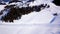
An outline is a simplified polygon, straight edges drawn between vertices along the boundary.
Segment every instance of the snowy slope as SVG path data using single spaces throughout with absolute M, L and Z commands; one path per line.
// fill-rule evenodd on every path
M 59 20 L 60 16 L 60 7 L 55 5 L 52 3 L 50 2 L 53 0 L 37 0 L 33 3 L 32 1 L 29 6 L 34 6 L 38 4 L 38 5 L 44 3 L 46 3 L 51 6 L 48 8 L 44 8 L 46 9 L 41 8 L 44 9 L 39 12 L 33 12 L 29 14 L 23 15 L 22 14 L 22 18 L 18 20 L 14 20 L 14 23 L 6 22 L 0 20 L 0 34 L 60 34 L 60 18 Z M 0 5 L 0 11 L 6 9 L 4 8 L 6 5 Z M 20 3 L 19 5 L 19 1 L 18 3 L 14 3 L 8 4 L 8 1 L 7 4 L 8 5 L 12 5 L 10 4 L 14 5 L 12 4 L 17 4 L 17 7 L 18 5 L 21 9 Z M 10 11 L 8 10 L 6 11 L 8 12 L 4 11 L 3 16 L 5 16 L 5 14 L 6 14 Z M 59 15 L 55 16 L 52 14 L 54 14 L 57 13 Z M 25 4 L 24 7 L 26 7 Z M 0 17 L 1 19 L 1 14 Z
M 60 8 L 52 3 L 51 3 L 52 0 L 50 1 L 49 0 L 46 1 L 46 0 L 44 0 L 42 1 L 42 0 L 37 0 L 33 2 L 30 2 L 29 6 L 33 7 L 31 6 L 40 5 L 40 4 L 48 4 L 50 7 L 49 8 L 46 8 L 40 11 L 40 12 L 32 12 L 33 13 L 27 14 L 27 15 L 23 15 L 21 19 L 18 20 L 14 20 L 14 23 L 11 23 L 11 24 L 14 24 L 15 23 L 15 24 L 47 24 L 47 23 L 50 23 L 51 20 L 56 16 L 53 16 L 53 14 L 57 12 L 59 14 L 60 13 L 59 10 L 60 10 Z M 6 5 L 13 5 L 13 4 L 16 4 L 16 6 L 19 6 L 19 7 L 28 7 L 26 5 L 21 4 L 21 2 L 17 2 L 17 3 L 14 2 L 14 3 L 11 3 Z M 1 10 L 4 9 L 4 5 L 2 6 L 2 9 L 0 9 Z M 3 22 L 5 24 L 6 22 Z M 44 2 L 43 1 L 44 1 Z M 23 5 L 23 6 L 22 5 Z M 56 9 L 57 9 L 57 10 Z M 58 11 L 58 12 L 57 11 Z

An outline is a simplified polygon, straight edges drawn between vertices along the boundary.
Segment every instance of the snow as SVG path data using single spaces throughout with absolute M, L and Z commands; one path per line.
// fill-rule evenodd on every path
M 59 27 L 60 29 L 59 25 L 55 24 L 47 24 L 43 25 L 45 24 L 38 25 L 34 25 L 30 24 L 32 25 L 0 25 L 0 34 L 58 34 L 56 33 L 60 32 L 60 30 Z
M 46 24 L 46 23 L 49 23 L 52 19 L 54 17 L 53 15 L 49 14 L 49 12 L 46 13 L 46 11 L 45 10 L 40 12 L 34 12 L 27 15 L 23 15 L 22 18 L 19 20 L 21 24 Z M 19 22 L 17 21 L 18 24 Z M 44 12 L 45 11 L 45 12 Z M 47 19 L 47 20 L 46 19 Z
M 51 10 L 53 7 L 49 9 L 47 8 L 44 9 L 45 9 L 39 12 L 33 12 L 27 15 L 23 15 L 22 18 L 18 20 L 15 20 L 13 24 L 15 23 L 15 24 L 46 24 L 49 23 L 55 17 L 52 15 L 53 12 L 51 12 L 49 10 Z M 36 0 L 35 2 L 33 2 L 31 6 L 33 5 L 34 6 L 33 4 L 35 4 L 35 5 L 40 5 L 40 4 L 46 3 L 46 0 L 44 0 L 42 1 L 42 0 L 39 1 L 39 0 Z M 17 6 L 21 7 L 22 5 L 21 2 L 17 2 L 17 3 L 14 2 L 14 3 L 11 3 L 6 5 L 13 5 L 13 4 L 16 4 Z M 4 21 L 3 24 L 7 24 Z M 47 4 L 52 3 L 50 2 Z M 45 1 L 45 2 L 42 2 Z M 31 20 L 31 19 L 33 19 Z M 46 19 L 48 19 L 46 20 Z M 37 2 L 38 2 L 38 3 Z M 37 3 L 37 4 L 36 4 Z M 38 4 L 39 3 L 39 4 Z M 25 6 L 26 6 L 26 5 Z M 53 5 L 54 6 L 54 5 Z M 17 23 L 16 23 L 17 22 Z
M 3 11 L 3 13 L 4 14 L 0 15 L 0 20 L 2 17 L 3 16 L 4 16 L 8 13 L 9 9 L 5 10 L 4 9 L 6 8 L 3 8 L 7 5 L 0 5 L 0 12 Z
M 0 5 L 0 11 L 3 10 L 6 5 Z
M 51 20 L 56 16 L 53 16 L 54 13 L 56 13 L 60 14 L 59 9 L 60 11 L 60 8 L 59 8 L 52 3 L 50 2 L 46 4 L 50 5 L 50 8 L 46 8 L 42 10 L 39 12 L 35 12 L 35 11 L 29 14 L 24 15 L 20 18 L 22 19 L 16 20 L 14 20 L 14 23 L 10 23 L 6 22 L 8 23 L 3 22 L 3 24 L 50 24 Z M 19 1 L 17 4 L 16 2 L 17 6 L 18 6 L 22 7 L 19 5 Z M 14 4 L 16 3 L 12 3 L 9 5 Z M 33 2 L 33 4 L 34 4 L 34 3 Z M 56 9 L 57 9 L 57 10 L 56 11 Z M 57 11 L 58 11 L 58 12 L 57 13 Z
M 0 34 L 60 34 L 60 8 L 49 1 L 49 3 L 48 2 L 46 2 L 47 4 L 50 5 L 50 8 L 46 8 L 43 10 L 40 11 L 40 12 L 32 12 L 33 13 L 27 14 L 22 16 L 22 18 L 18 20 L 14 20 L 14 23 L 9 23 L 9 22 L 2 22 L 2 21 L 0 21 Z M 37 5 L 38 4 L 39 5 L 39 4 L 42 4 L 44 2 L 48 0 L 44 0 L 42 1 L 42 0 L 40 1 L 39 0 L 36 0 L 37 2 L 35 3 L 34 1 L 33 5 L 32 5 L 32 3 L 30 4 L 30 6 Z M 0 5 L 1 8 L 0 8 L 0 10 L 3 10 L 5 5 Z M 58 13 L 58 16 L 53 16 L 54 13 Z M 39 1 L 39 4 L 37 3 Z M 54 18 L 55 20 L 52 19 Z M 50 23 L 52 21 L 52 23 Z M 11 3 L 14 4 L 14 3 Z M 52 0 L 51 0 L 52 1 Z M 42 3 L 41 2 L 42 2 Z M 19 6 L 19 5 L 18 5 Z M 52 20 L 53 20 L 53 21 Z
M 1 9 L 2 11 L 6 5 L 0 5 L 0 11 L 1 13 Z M 0 20 L 1 18 L 2 14 L 1 16 L 0 14 Z

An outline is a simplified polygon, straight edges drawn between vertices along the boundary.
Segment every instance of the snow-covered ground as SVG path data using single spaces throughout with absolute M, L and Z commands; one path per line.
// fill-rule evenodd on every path
M 50 1 L 47 1 L 47 0 L 41 0 L 42 1 L 36 0 L 36 3 L 39 5 L 37 2 L 43 2 L 39 4 L 42 4 L 44 2 L 47 3 L 48 5 L 50 5 L 50 8 L 46 8 L 42 10 L 40 12 L 32 12 L 32 13 L 26 15 L 23 15 L 21 19 L 18 20 L 14 20 L 14 23 L 6 23 L 6 22 L 2 22 L 2 21 L 0 21 L 0 34 L 60 34 L 60 19 L 59 18 L 60 18 L 60 9 L 59 6 L 57 6 L 52 3 Z M 0 5 L 0 10 L 4 9 L 4 7 L 5 5 Z M 54 13 L 58 13 L 58 15 L 56 16 L 53 15 Z M 33 3 L 33 5 L 36 5 Z M 30 7 L 32 4 L 30 4 Z M 45 1 L 47 1 L 47 2 L 45 2 Z M 52 0 L 51 0 L 52 1 Z M 48 3 L 49 2 L 49 3 Z M 1 16 L 0 17 L 1 17 Z
M 60 24 L 33 24 L 27 25 L 29 24 L 19 25 L 21 24 L 15 25 L 17 24 L 13 25 L 9 24 L 11 25 L 0 25 L 0 34 L 60 34 Z
M 0 11 L 3 10 L 6 5 L 0 5 Z

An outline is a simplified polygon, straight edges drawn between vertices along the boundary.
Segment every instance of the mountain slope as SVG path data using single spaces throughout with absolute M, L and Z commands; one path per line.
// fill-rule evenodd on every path
M 39 1 L 39 0 L 36 0 L 35 1 L 33 0 L 33 1 L 29 1 L 29 2 L 28 1 L 16 1 L 16 2 L 15 1 L 13 2 L 13 1 L 10 1 L 11 3 L 8 2 L 8 4 L 7 4 L 3 7 L 3 9 L 2 8 L 0 12 L 1 12 L 1 15 L 3 15 L 3 16 L 1 16 L 1 19 L 0 20 L 4 22 L 5 21 L 5 22 L 15 22 L 16 23 L 16 21 L 21 23 L 28 23 L 30 21 L 30 23 L 34 23 L 35 21 L 36 23 L 49 23 L 55 16 L 53 14 L 56 13 L 56 11 L 58 11 L 57 13 L 59 13 L 59 9 L 58 6 L 54 5 L 51 1 L 45 1 L 45 0 L 42 1 L 42 0 Z M 58 10 L 55 11 L 52 11 L 55 10 L 55 8 L 58 8 Z M 43 1 L 45 1 L 44 3 Z M 39 2 L 38 4 L 37 2 Z M 6 13 L 4 14 L 4 12 Z M 47 20 L 45 20 L 46 18 Z M 50 2 L 48 3 L 48 2 Z M 2 6 L 2 5 L 1 5 Z M 3 14 L 2 14 L 3 13 Z M 28 18 L 27 17 L 28 17 Z

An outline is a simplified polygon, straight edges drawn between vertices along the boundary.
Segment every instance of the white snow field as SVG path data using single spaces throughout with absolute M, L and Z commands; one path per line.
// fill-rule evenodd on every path
M 14 20 L 14 23 L 4 22 L 0 21 L 0 34 L 60 34 L 60 6 L 57 6 L 50 2 L 53 0 L 36 0 L 35 2 L 30 4 L 30 6 L 32 6 L 41 4 L 45 3 L 43 4 L 48 3 L 46 4 L 50 5 L 50 8 L 46 8 L 42 10 L 39 12 L 33 12 L 29 14 L 23 15 L 21 19 L 17 20 Z M 0 5 L 0 10 L 3 10 L 5 5 Z M 56 16 L 52 15 L 55 13 L 59 14 Z M 5 14 L 7 13 L 6 11 Z M 1 15 L 0 17 L 1 19 Z M 13 2 L 13 4 L 14 4 L 14 3 Z
M 60 24 L 38 24 L 40 25 L 36 24 L 34 25 L 32 24 L 28 25 L 30 24 L 20 25 L 21 24 L 15 25 L 17 24 L 13 25 L 9 24 L 11 25 L 0 25 L 0 34 L 60 34 L 60 25 L 59 27 Z

